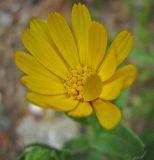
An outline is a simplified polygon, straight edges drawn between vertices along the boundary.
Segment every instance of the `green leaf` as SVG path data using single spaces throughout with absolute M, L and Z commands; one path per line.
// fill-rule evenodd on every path
M 97 125 L 95 124 L 96 120 L 95 121 L 96 116 L 91 116 L 91 121 L 89 118 L 90 126 L 90 132 L 86 133 L 86 136 L 82 136 L 75 139 L 73 139 L 66 143 L 64 147 L 68 152 L 68 157 L 65 159 L 74 160 L 79 160 L 77 159 L 84 160 L 94 160 L 92 159 L 100 160 L 105 153 L 106 156 L 106 154 L 113 158 L 111 159 L 117 160 L 116 158 L 124 160 L 134 160 L 143 156 L 144 154 L 144 145 L 140 139 L 129 129 L 122 124 L 121 124 L 116 128 L 112 130 L 106 130 L 101 127 L 97 121 Z
M 122 124 L 119 125 L 119 126 L 112 130 L 103 130 L 102 128 L 102 132 L 100 129 L 99 133 L 96 133 L 93 138 L 91 142 L 91 146 L 95 149 L 99 150 L 100 152 L 109 154 L 110 155 L 114 155 L 122 158 L 133 160 L 140 158 L 144 155 L 144 145 L 140 139 L 129 129 Z
M 68 151 L 67 152 L 66 160 L 97 160 L 101 159 L 102 153 L 99 151 L 92 148 L 91 147 L 89 143 L 89 138 L 88 140 L 87 136 L 82 136 L 77 138 L 76 138 L 69 141 L 65 143 L 64 148 L 64 149 Z
M 89 149 L 89 143 L 86 137 L 84 136 L 80 137 L 79 137 L 69 140 L 71 141 L 66 142 L 63 148 L 66 152 L 67 153 L 66 156 L 67 158 L 65 159 L 74 160 L 80 159 L 80 157 L 82 157 Z
M 43 160 L 41 159 L 45 160 L 49 160 L 50 158 L 50 156 L 51 152 L 50 154 L 51 151 L 47 149 L 39 148 L 41 147 L 37 147 L 33 149 L 32 148 L 31 152 L 30 152 L 26 155 L 26 159 L 24 160 Z
M 18 158 L 16 159 L 19 160 L 52 160 L 50 159 L 55 160 L 61 160 L 62 154 L 64 153 L 60 154 L 60 151 L 56 149 L 50 147 L 50 146 L 42 144 L 31 144 L 27 146 L 26 145 L 24 153 Z
M 102 160 L 102 153 L 99 151 L 92 148 L 90 149 L 84 154 L 76 159 L 76 160 Z M 74 160 L 75 160 L 75 159 L 71 159 Z
M 146 147 L 147 151 L 144 158 L 141 160 L 153 160 L 154 158 L 154 135 L 153 131 L 148 131 L 148 132 L 145 138 Z

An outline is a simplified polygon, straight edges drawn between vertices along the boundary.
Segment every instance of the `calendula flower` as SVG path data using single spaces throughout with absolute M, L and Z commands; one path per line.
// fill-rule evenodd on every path
M 101 125 L 106 129 L 110 129 L 116 126 L 119 122 L 121 118 L 121 112 L 119 108 L 111 102 L 119 96 L 121 90 L 131 85 L 135 78 L 136 74 L 136 69 L 134 65 L 129 64 L 117 70 L 118 65 L 121 64 L 128 55 L 132 47 L 133 41 L 132 35 L 128 30 L 124 30 L 118 34 L 108 49 L 107 49 L 107 30 L 102 24 L 92 20 L 88 10 L 85 5 L 80 4 L 74 4 L 72 11 L 72 25 L 70 29 L 63 16 L 55 12 L 49 14 L 46 22 L 36 18 L 30 21 L 30 27 L 22 33 L 22 41 L 28 53 L 21 51 L 17 51 L 15 55 L 15 61 L 17 65 L 25 74 L 21 79 L 21 81 L 29 90 L 26 97 L 29 101 L 45 109 L 49 109 L 49 108 L 65 112 L 70 116 L 79 117 L 89 116 L 94 111 Z

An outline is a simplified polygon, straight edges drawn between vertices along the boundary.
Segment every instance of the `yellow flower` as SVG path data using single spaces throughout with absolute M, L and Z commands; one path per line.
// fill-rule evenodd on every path
M 45 109 L 51 108 L 60 111 L 67 112 L 68 116 L 80 117 L 89 116 L 94 111 L 101 125 L 108 129 L 115 127 L 119 122 L 121 118 L 121 112 L 118 107 L 111 103 L 111 101 L 118 97 L 121 90 L 131 85 L 135 78 L 136 74 L 136 69 L 134 65 L 129 64 L 117 70 L 118 65 L 123 62 L 128 55 L 132 47 L 133 41 L 132 35 L 128 30 L 124 30 L 118 34 L 107 51 L 106 52 L 107 44 L 107 32 L 105 27 L 101 24 L 91 19 L 89 12 L 85 5 L 80 4 L 74 4 L 72 11 L 72 25 L 71 30 L 69 27 L 63 16 L 55 12 L 48 15 L 47 23 L 37 18 L 30 21 L 30 27 L 22 33 L 22 41 L 28 53 L 21 51 L 17 51 L 15 55 L 15 61 L 17 65 L 25 74 L 21 79 L 21 81 L 30 91 L 26 94 L 26 98 L 31 102 Z

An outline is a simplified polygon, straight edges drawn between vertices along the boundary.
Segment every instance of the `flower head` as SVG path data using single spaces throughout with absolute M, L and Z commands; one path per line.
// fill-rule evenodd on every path
M 118 34 L 108 49 L 107 49 L 107 32 L 105 27 L 101 24 L 92 20 L 88 10 L 85 5 L 79 4 L 74 4 L 72 11 L 72 23 L 71 30 L 69 27 L 63 16 L 55 12 L 49 14 L 46 22 L 36 18 L 30 21 L 30 27 L 22 33 L 22 41 L 28 53 L 21 51 L 17 51 L 15 55 L 15 61 L 17 65 L 25 74 L 21 79 L 21 81 L 30 91 L 25 95 L 29 101 L 43 108 L 51 108 L 60 111 L 67 112 L 68 115 L 78 117 L 89 116 L 94 111 L 99 121 L 103 127 L 110 129 L 116 126 L 121 118 L 121 110 L 116 106 L 110 102 L 119 96 L 121 90 L 131 85 L 135 78 L 136 74 L 136 69 L 134 65 L 129 64 L 117 70 L 118 65 L 123 62 L 132 48 L 133 40 L 132 34 L 128 30 L 124 30 Z

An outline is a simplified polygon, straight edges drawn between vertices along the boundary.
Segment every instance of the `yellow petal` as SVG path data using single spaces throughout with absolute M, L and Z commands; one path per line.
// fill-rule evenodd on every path
M 49 95 L 53 95 L 62 94 L 66 93 L 66 91 L 62 82 L 58 82 L 46 77 L 41 77 L 41 79 L 36 77 L 28 76 L 23 76 L 21 79 L 21 81 L 26 87 L 32 91 L 40 94 Z
M 26 48 L 36 59 L 36 60 L 49 70 L 55 74 L 62 78 L 65 78 L 68 72 L 66 65 L 65 66 L 64 62 L 58 54 L 53 48 L 48 41 L 35 32 L 32 31 L 27 29 L 27 30 L 22 33 L 22 39 L 23 43 Z
M 39 78 L 44 77 L 48 77 L 54 80 L 59 82 L 60 80 L 57 76 L 53 74 L 37 61 L 34 57 L 29 54 L 26 53 L 22 51 L 16 51 L 15 56 L 15 62 L 16 64 L 25 74 L 33 76 Z
M 77 117 L 84 117 L 89 116 L 92 112 L 92 108 L 90 104 L 91 103 L 86 102 L 83 102 L 79 103 L 79 104 L 76 108 L 71 111 L 68 112 L 69 117 L 70 116 Z
M 48 27 L 46 22 L 43 21 L 38 18 L 34 18 L 30 20 L 30 29 L 34 32 L 35 32 L 41 36 L 41 37 L 45 39 L 50 43 L 52 43 L 52 40 L 50 36 Z
M 74 4 L 72 11 L 72 28 L 77 45 L 79 53 L 80 59 L 81 64 L 84 65 L 86 64 L 88 55 L 88 37 L 89 29 L 91 22 L 91 18 L 88 10 L 86 6 L 79 3 L 80 4 Z
M 29 92 L 26 96 L 27 100 L 34 104 L 39 106 L 45 109 L 54 109 L 60 111 L 65 111 L 63 112 L 69 111 L 73 109 L 78 105 L 78 101 L 74 100 L 73 100 L 67 96 L 65 95 L 48 96 L 38 94 L 31 92 Z
M 88 65 L 93 67 L 96 71 L 101 62 L 103 58 L 107 44 L 107 32 L 104 26 L 103 25 L 96 22 L 92 22 L 92 23 L 89 30 L 89 35 L 88 48 L 89 46 L 88 51 Z
M 114 73 L 116 69 L 117 63 L 117 62 L 114 49 L 110 49 L 110 50 L 105 57 L 103 61 L 101 66 L 100 67 L 98 71 L 99 76 L 100 76 L 102 81 L 105 81 L 112 77 L 112 76 Z
M 48 22 L 50 34 L 54 42 L 61 54 L 61 55 L 71 67 L 76 67 L 79 63 L 79 58 L 77 49 L 73 36 L 69 27 L 65 19 L 60 14 L 56 13 L 50 13 L 48 17 Z
M 137 71 L 136 66 L 132 64 L 129 64 L 125 66 L 118 70 L 114 75 L 112 79 L 118 79 L 118 78 L 122 80 L 123 82 L 123 86 L 121 87 L 125 88 L 129 87 L 134 81 L 136 77 L 137 73 Z
M 121 90 L 123 85 L 123 81 L 120 79 L 115 79 L 112 81 L 107 82 L 103 85 L 102 90 L 100 97 L 101 98 L 104 100 L 113 100 L 119 96 Z
M 102 88 L 102 82 L 98 75 L 96 74 L 93 75 L 87 78 L 83 89 L 84 98 L 86 101 L 90 101 L 95 99 L 98 98 L 101 92 Z
M 117 126 L 119 122 L 121 119 L 121 112 L 119 108 L 113 104 L 107 101 L 104 101 L 98 100 L 92 103 L 97 117 L 100 123 L 103 127 L 107 129 L 111 129 Z
M 116 37 L 112 43 L 110 49 L 108 50 L 113 49 L 114 49 L 116 54 L 117 60 L 117 65 L 123 62 L 126 57 L 127 57 L 131 50 L 133 45 L 133 37 L 131 33 L 127 30 L 123 30 L 125 31 L 120 32 Z

